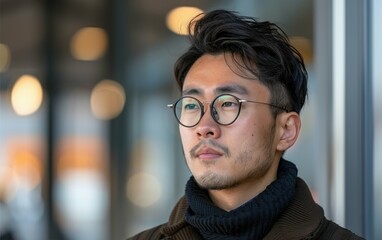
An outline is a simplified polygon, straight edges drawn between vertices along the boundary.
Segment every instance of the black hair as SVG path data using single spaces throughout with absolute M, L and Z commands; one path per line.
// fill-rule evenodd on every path
M 214 55 L 223 53 L 227 53 L 231 54 L 236 66 L 240 69 L 249 71 L 263 84 L 269 89 L 271 97 L 271 104 L 286 107 L 289 111 L 300 112 L 304 104 L 307 93 L 307 73 L 302 56 L 289 42 L 287 35 L 275 24 L 267 21 L 261 22 L 252 17 L 240 16 L 235 12 L 223 10 L 215 10 L 197 17 L 189 23 L 189 37 L 191 45 L 187 51 L 179 58 L 175 64 L 174 69 L 175 78 L 180 88 L 183 87 L 184 80 L 189 70 L 196 60 L 205 54 L 210 54 Z M 271 112 L 276 116 L 281 110 L 276 108 Z

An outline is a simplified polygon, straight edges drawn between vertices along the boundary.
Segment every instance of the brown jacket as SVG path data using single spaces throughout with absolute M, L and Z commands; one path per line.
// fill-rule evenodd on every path
M 322 208 L 313 201 L 307 185 L 302 179 L 298 178 L 296 185 L 296 192 L 294 198 L 276 222 L 268 234 L 265 236 L 264 240 L 298 240 L 300 239 L 351 240 L 364 239 L 341 227 L 333 222 L 326 219 Z M 177 240 L 197 240 L 202 238 L 196 229 L 187 223 L 184 218 L 188 204 L 186 198 L 182 197 L 173 210 L 168 222 L 140 233 L 129 239 L 134 240 L 154 240 L 158 239 Z

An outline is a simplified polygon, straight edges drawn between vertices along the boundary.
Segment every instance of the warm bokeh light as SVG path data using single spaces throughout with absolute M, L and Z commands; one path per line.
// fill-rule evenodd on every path
M 29 75 L 23 75 L 18 79 L 13 87 L 11 95 L 11 100 L 13 109 L 17 114 L 22 116 L 29 115 L 37 111 L 42 104 L 43 96 L 43 90 L 41 85 L 38 79 L 33 76 Z
M 82 60 L 89 61 L 98 59 L 104 55 L 107 49 L 108 45 L 108 38 L 107 34 L 105 30 L 101 28 L 91 27 L 87 27 L 81 29 L 76 32 L 72 38 L 71 43 L 71 52 L 73 56 L 77 59 Z
M 5 72 L 8 68 L 10 64 L 11 58 L 11 56 L 9 48 L 4 44 L 1 44 L 0 42 L 0 73 L 3 72 Z
M 11 201 L 21 193 L 19 192 L 30 192 L 42 185 L 42 180 L 44 173 L 43 145 L 42 144 L 41 139 L 34 137 L 16 137 L 6 140 L 3 145 L 5 152 L 5 161 L 0 161 L 0 199 L 7 199 L 7 201 Z
M 148 207 L 152 205 L 158 201 L 161 195 L 161 187 L 158 179 L 154 176 L 147 173 L 138 173 L 130 177 L 127 183 L 127 196 L 130 201 L 136 205 L 142 207 Z
M 122 112 L 125 102 L 125 98 L 126 98 L 124 89 L 122 85 L 115 81 L 111 80 L 103 80 L 96 85 L 92 91 L 91 96 L 91 106 L 92 112 L 96 118 L 105 120 L 109 120 L 118 116 Z
M 191 20 L 204 12 L 200 9 L 195 7 L 189 7 L 183 6 L 185 7 L 179 7 L 172 10 L 167 14 L 166 19 L 166 24 L 168 28 L 172 31 L 177 34 L 183 35 L 187 35 L 189 34 L 188 30 L 188 26 Z
M 300 52 L 303 58 L 306 63 L 311 63 L 313 59 L 313 49 L 311 41 L 307 38 L 303 37 L 295 36 L 294 37 L 290 37 L 290 41 L 292 45 L 293 46 Z
M 62 178 L 64 176 L 69 172 L 77 171 L 84 172 L 100 172 L 103 174 L 107 174 L 102 171 L 107 171 L 106 166 L 107 159 L 106 152 L 106 146 L 104 142 L 100 139 L 95 137 L 68 136 L 61 139 L 59 142 L 56 153 L 56 157 L 57 161 L 55 164 L 55 173 L 58 179 Z
M 42 162 L 38 157 L 38 156 L 27 150 L 20 149 L 20 150 L 15 152 L 13 158 L 12 156 L 10 167 L 15 175 L 14 176 L 23 181 L 27 184 L 30 189 L 31 189 L 42 183 L 41 182 L 43 169 Z

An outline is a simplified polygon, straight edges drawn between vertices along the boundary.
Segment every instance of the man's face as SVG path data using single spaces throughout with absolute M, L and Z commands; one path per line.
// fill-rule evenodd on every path
M 260 181 L 269 171 L 276 158 L 275 121 L 272 116 L 269 106 L 255 103 L 242 103 L 240 114 L 235 122 L 227 126 L 220 125 L 213 120 L 209 110 L 211 102 L 220 94 L 227 93 L 234 95 L 241 99 L 250 100 L 269 103 L 270 95 L 269 90 L 257 80 L 240 77 L 231 70 L 238 72 L 229 55 L 220 54 L 215 56 L 205 55 L 199 58 L 193 65 L 186 76 L 183 87 L 183 95 L 192 96 L 205 103 L 206 111 L 199 123 L 195 127 L 187 128 L 180 125 L 179 128 L 187 165 L 200 186 L 211 190 L 231 188 L 250 181 Z

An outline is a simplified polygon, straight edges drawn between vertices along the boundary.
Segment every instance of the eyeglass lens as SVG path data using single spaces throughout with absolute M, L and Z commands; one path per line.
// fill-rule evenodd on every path
M 238 116 L 240 111 L 240 104 L 239 100 L 235 97 L 231 95 L 221 95 L 215 98 L 211 104 L 210 110 L 211 115 L 216 122 L 222 125 L 228 125 L 234 122 Z M 186 96 L 181 98 L 176 103 L 174 107 L 176 116 L 179 122 L 183 125 L 189 127 L 195 126 L 200 120 L 204 114 L 204 105 L 200 101 L 195 98 Z

